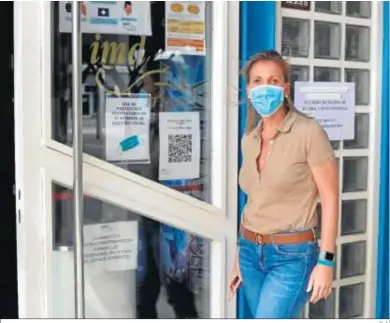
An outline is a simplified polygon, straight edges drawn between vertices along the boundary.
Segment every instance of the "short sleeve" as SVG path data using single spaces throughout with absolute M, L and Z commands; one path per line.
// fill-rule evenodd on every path
M 327 134 L 324 129 L 320 126 L 316 120 L 310 120 L 306 134 L 306 153 L 308 165 L 311 167 L 314 167 L 323 163 L 324 163 L 330 159 L 335 158 L 334 152 Z

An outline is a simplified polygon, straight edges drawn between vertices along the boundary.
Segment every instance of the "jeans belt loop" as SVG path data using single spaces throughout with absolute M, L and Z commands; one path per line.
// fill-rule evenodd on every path
M 261 234 L 256 234 L 256 242 L 261 245 L 263 242 L 263 240 Z
M 276 245 L 274 240 L 275 234 L 272 234 L 271 237 L 272 245 Z
M 314 242 L 317 242 L 317 238 L 315 230 L 315 228 L 311 228 L 311 229 L 313 233 L 314 238 Z

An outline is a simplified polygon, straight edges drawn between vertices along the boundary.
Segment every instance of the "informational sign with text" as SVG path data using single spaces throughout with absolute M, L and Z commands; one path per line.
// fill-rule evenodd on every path
M 139 93 L 139 94 L 124 95 L 118 96 L 110 94 L 106 96 L 105 129 L 106 127 L 105 146 L 106 160 L 112 162 L 141 163 L 150 163 L 150 145 L 149 141 L 150 131 L 150 103 L 151 101 L 150 94 Z
M 206 55 L 206 38 L 205 30 L 206 26 L 205 19 L 205 9 L 206 3 L 202 1 L 167 1 L 165 13 L 166 13 L 165 21 L 166 31 L 166 51 L 177 51 L 184 55 Z
M 84 226 L 84 262 L 87 270 L 93 272 L 114 271 L 133 270 L 137 268 L 138 242 L 138 225 L 137 221 L 124 221 L 119 222 L 92 224 Z
M 151 23 L 151 16 L 150 1 L 80 1 L 81 31 L 85 33 L 117 34 L 130 35 L 139 35 L 152 36 Z M 61 33 L 72 33 L 72 1 L 58 1 L 59 9 L 59 29 Z
M 323 82 L 298 82 L 294 83 L 295 89 L 295 105 L 298 110 L 316 119 L 322 127 L 327 133 L 330 140 L 334 141 L 345 140 L 350 140 L 354 139 L 355 133 L 355 83 Z
M 200 174 L 200 127 L 199 112 L 161 112 L 159 118 L 160 148 L 159 171 L 159 180 L 170 180 L 193 179 L 199 178 Z

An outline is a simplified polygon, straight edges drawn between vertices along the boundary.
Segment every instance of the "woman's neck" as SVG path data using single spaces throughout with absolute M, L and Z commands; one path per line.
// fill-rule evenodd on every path
M 281 107 L 276 113 L 269 117 L 266 117 L 262 119 L 263 125 L 262 130 L 266 133 L 274 130 L 278 128 L 285 118 L 287 114 L 285 107 Z

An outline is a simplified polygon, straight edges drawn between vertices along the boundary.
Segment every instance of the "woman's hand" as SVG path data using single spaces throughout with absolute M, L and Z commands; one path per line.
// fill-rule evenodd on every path
M 235 258 L 234 265 L 231 277 L 229 283 L 228 288 L 229 286 L 229 291 L 228 300 L 231 300 L 235 294 L 236 292 L 240 287 L 242 283 L 242 279 L 239 267 L 239 262 L 238 257 L 239 249 L 237 248 L 236 256 Z
M 334 268 L 322 265 L 316 265 L 311 275 L 308 285 L 307 292 L 312 291 L 312 295 L 309 301 L 314 304 L 315 303 L 322 299 L 327 299 L 329 295 L 330 295 L 332 291 L 333 269 Z

